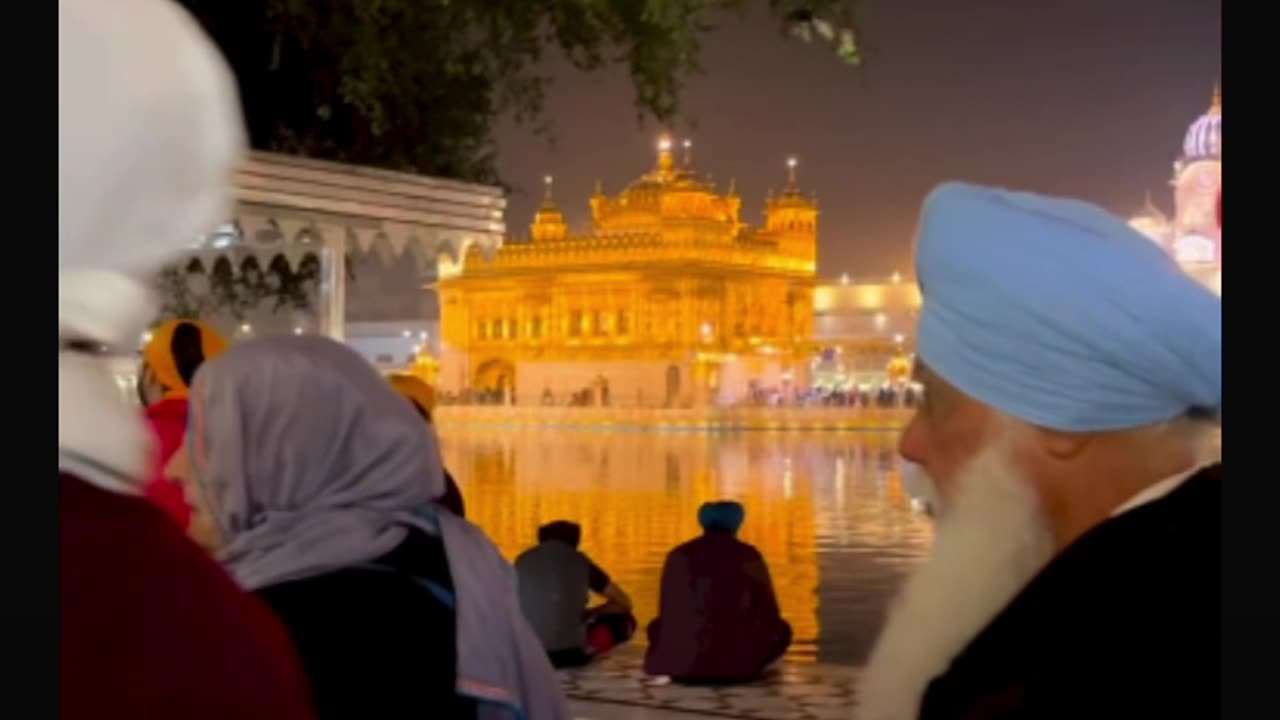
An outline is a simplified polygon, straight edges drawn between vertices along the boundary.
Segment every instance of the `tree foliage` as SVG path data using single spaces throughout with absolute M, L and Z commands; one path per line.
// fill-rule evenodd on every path
M 729 11 L 742 9 L 749 0 L 180 0 L 202 23 L 226 55 L 237 76 L 254 148 L 483 182 L 497 182 L 493 131 L 497 118 L 509 114 L 522 123 L 546 131 L 543 104 L 548 81 L 542 62 L 547 51 L 556 50 L 578 70 L 591 71 L 614 65 L 625 66 L 633 83 L 638 115 L 666 122 L 677 116 L 682 82 L 698 68 L 701 38 Z M 859 60 L 850 0 L 766 0 L 770 10 L 795 38 L 827 41 L 846 62 Z

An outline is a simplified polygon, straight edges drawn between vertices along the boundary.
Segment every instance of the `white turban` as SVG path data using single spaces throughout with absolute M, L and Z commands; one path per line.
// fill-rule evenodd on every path
M 145 285 L 146 277 L 226 219 L 230 209 L 230 178 L 246 144 L 234 82 L 222 57 L 189 14 L 168 0 L 59 0 L 59 339 L 64 348 L 68 340 L 118 345 L 135 342 L 156 310 Z M 150 438 L 136 409 L 125 407 L 104 362 L 63 349 L 59 361 L 59 467 L 107 489 L 126 490 L 137 484 L 144 470 Z
M 934 190 L 924 204 L 917 242 L 916 269 L 923 297 L 919 334 L 919 355 L 931 370 L 966 394 L 1009 415 L 1043 427 L 1065 431 L 1101 431 L 1130 429 L 1169 420 L 1194 410 L 1221 414 L 1221 299 L 1184 273 L 1164 252 L 1122 220 L 1089 203 L 949 182 Z
M 189 15 L 170 0 L 59 0 L 59 335 L 111 343 L 134 341 L 154 310 L 147 302 L 138 281 L 227 219 L 230 209 L 230 177 L 246 143 L 234 82 L 220 54 Z

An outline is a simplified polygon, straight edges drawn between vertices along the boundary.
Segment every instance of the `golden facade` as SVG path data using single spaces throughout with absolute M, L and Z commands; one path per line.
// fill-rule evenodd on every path
M 460 275 L 439 281 L 443 340 L 440 381 L 445 392 L 480 392 L 492 399 L 523 405 L 566 404 L 661 407 L 686 407 L 742 401 L 752 387 L 803 387 L 799 374 L 807 372 L 806 340 L 812 336 L 818 213 L 816 201 L 798 190 L 793 159 L 786 191 L 766 201 L 764 227 L 750 228 L 740 217 L 742 201 L 731 186 L 724 192 L 694 172 L 688 151 L 679 165 L 673 155 L 669 137 L 659 141 L 656 166 L 615 197 L 598 189 L 590 199 L 592 231 L 579 237 L 570 231 L 550 192 L 535 216 L 528 240 L 507 242 L 492 258 L 470 253 Z

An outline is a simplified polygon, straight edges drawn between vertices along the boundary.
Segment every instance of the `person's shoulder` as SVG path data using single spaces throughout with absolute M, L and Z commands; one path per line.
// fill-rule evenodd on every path
M 736 545 L 742 553 L 750 557 L 763 559 L 763 555 L 757 547 L 750 543 L 735 538 Z
M 1126 554 L 1137 553 L 1153 559 L 1167 557 L 1180 550 L 1195 551 L 1220 537 L 1221 519 L 1222 468 L 1219 464 L 1199 471 L 1163 496 L 1114 516 L 1087 533 L 1063 554 L 1094 555 L 1098 560 L 1109 559 L 1115 563 L 1124 563 Z
M 91 552 L 98 551 L 118 556 L 138 550 L 146 550 L 145 556 L 158 559 L 173 554 L 184 557 L 190 549 L 204 555 L 161 510 L 141 495 L 129 495 L 102 489 L 71 475 L 61 474 L 60 479 L 60 532 L 64 546 L 78 547 Z
M 668 552 L 668 558 L 686 558 L 698 556 L 708 550 L 710 541 L 708 535 L 700 535 L 681 543 Z
M 289 622 L 314 615 L 319 621 L 337 610 L 360 616 L 366 610 L 381 608 L 379 614 L 384 616 L 405 600 L 419 603 L 418 596 L 426 592 L 410 578 L 393 571 L 358 568 L 344 568 L 309 577 L 285 581 L 260 588 L 254 593 Z
M 1032 607 L 1056 606 L 1099 627 L 1104 632 L 1152 633 L 1178 616 L 1191 617 L 1216 612 L 1221 564 L 1221 548 L 1220 469 L 1198 473 L 1165 496 L 1111 518 L 1091 530 L 1058 554 L 1025 590 L 1022 597 Z
M 264 707 L 283 707 L 305 696 L 293 652 L 284 631 L 265 607 L 241 590 L 207 553 L 188 539 L 171 520 L 144 499 L 107 492 L 63 476 L 62 579 L 63 605 L 64 628 L 69 621 L 89 628 L 110 622 L 109 636 L 129 635 L 159 682 L 173 682 L 194 696 L 204 697 L 210 683 L 229 682 L 239 688 L 225 699 L 232 704 L 242 701 L 265 702 Z M 278 684 L 280 701 L 263 701 L 263 685 Z M 204 678 L 193 677 L 212 669 L 232 677 Z

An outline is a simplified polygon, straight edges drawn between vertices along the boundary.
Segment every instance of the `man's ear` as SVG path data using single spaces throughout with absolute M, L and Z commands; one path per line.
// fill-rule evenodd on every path
M 1087 448 L 1092 439 L 1091 435 L 1083 433 L 1071 433 L 1039 428 L 1038 433 L 1041 448 L 1048 456 L 1056 460 L 1069 460 L 1075 458 Z

